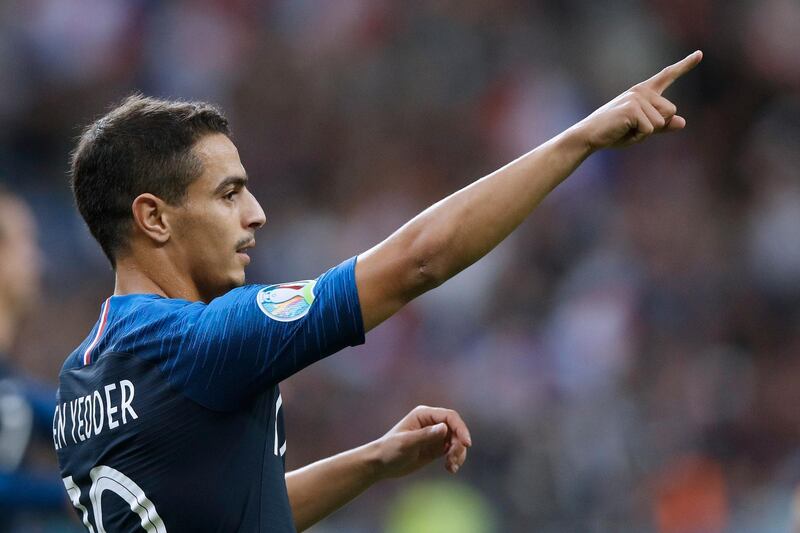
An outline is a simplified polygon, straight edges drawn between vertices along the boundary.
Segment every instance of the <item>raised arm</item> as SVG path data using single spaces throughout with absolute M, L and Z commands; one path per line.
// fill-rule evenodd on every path
M 702 53 L 697 51 L 620 95 L 574 126 L 509 164 L 449 196 L 425 210 L 381 243 L 359 256 L 355 273 L 365 330 L 369 330 L 396 312 L 413 298 L 437 286 L 470 265 L 490 251 L 506 237 L 527 217 L 546 195 L 567 177 L 593 152 L 603 148 L 627 146 L 641 141 L 652 134 L 683 129 L 687 121 L 677 114 L 676 106 L 661 95 L 672 83 L 697 65 L 702 60 Z
M 468 430 L 458 413 L 447 409 L 419 406 L 413 410 L 381 438 L 360 447 L 314 463 L 286 474 L 286 485 L 297 531 L 304 530 L 350 501 L 376 482 L 383 479 L 403 476 L 413 472 L 442 455 L 446 455 L 445 468 L 454 475 L 466 459 L 467 448 L 472 445 Z

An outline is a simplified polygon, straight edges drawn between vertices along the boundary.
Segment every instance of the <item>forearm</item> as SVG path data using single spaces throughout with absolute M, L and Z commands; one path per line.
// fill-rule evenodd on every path
M 379 480 L 404 476 L 417 470 L 437 458 L 445 456 L 445 465 L 450 473 L 456 473 L 466 459 L 467 449 L 472 443 L 467 426 L 456 411 L 436 407 L 418 406 L 399 422 L 381 438 L 357 448 L 317 462 L 287 474 L 285 479 L 296 528 L 301 531 L 309 527 L 350 501 Z
M 422 275 L 434 286 L 442 283 L 479 259 L 495 247 L 520 225 L 542 200 L 551 191 L 575 170 L 589 154 L 589 148 L 575 130 L 568 130 L 514 161 L 435 204 L 410 222 L 407 229 L 414 237 L 408 249 L 418 259 Z
M 357 278 L 365 327 L 367 331 L 393 314 L 408 301 L 447 280 L 486 254 L 504 239 L 527 217 L 546 195 L 578 167 L 591 151 L 577 125 L 498 170 L 451 195 L 425 210 L 377 246 L 358 257 Z
M 304 530 L 349 502 L 380 479 L 380 464 L 376 441 L 316 462 L 294 471 L 287 473 L 285 477 L 289 499 L 293 514 L 295 525 L 298 531 Z

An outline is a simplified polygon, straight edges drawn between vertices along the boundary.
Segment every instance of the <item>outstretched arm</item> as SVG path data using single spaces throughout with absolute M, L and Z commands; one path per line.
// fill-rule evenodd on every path
M 379 480 L 407 475 L 444 454 L 446 469 L 454 474 L 466 459 L 467 449 L 472 443 L 467 427 L 456 411 L 446 409 L 420 406 L 413 410 L 383 437 L 360 447 L 314 463 L 286 474 L 286 485 L 297 531 L 304 530 L 341 507 Z
M 396 312 L 410 300 L 444 282 L 489 252 L 515 229 L 533 210 L 547 194 L 568 176 L 593 152 L 606 147 L 622 147 L 639 142 L 653 133 L 676 131 L 685 128 L 686 120 L 677 114 L 676 106 L 661 95 L 666 88 L 700 62 L 703 54 L 697 51 L 627 91 L 608 103 L 574 126 L 525 155 L 428 208 L 378 245 L 359 256 L 355 273 L 365 329 L 369 330 Z

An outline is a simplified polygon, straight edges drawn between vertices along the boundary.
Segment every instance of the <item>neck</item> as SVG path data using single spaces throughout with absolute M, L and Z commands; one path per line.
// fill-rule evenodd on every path
M 116 277 L 114 295 L 139 294 L 155 294 L 170 298 L 175 298 L 196 301 L 202 300 L 195 284 L 181 275 L 169 261 L 155 261 L 153 265 L 145 261 L 138 261 L 130 257 L 117 259 L 116 270 Z

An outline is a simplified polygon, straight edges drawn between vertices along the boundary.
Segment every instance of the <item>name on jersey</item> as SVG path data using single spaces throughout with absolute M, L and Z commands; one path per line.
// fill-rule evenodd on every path
M 56 450 L 60 449 L 68 444 L 76 444 L 84 441 L 105 431 L 112 430 L 139 418 L 133 407 L 132 403 L 135 395 L 135 386 L 130 380 L 123 380 L 105 386 L 100 390 L 96 390 L 89 394 L 60 404 L 56 406 L 53 422 L 53 439 Z

